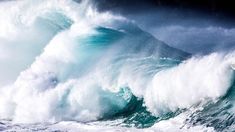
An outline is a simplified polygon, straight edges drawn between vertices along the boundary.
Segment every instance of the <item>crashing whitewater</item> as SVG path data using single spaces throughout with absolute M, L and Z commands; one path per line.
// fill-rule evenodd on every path
M 53 131 L 57 130 L 66 131 L 144 131 L 214 131 L 233 130 L 235 126 L 234 107 L 235 100 L 234 96 L 235 92 L 234 77 L 235 52 L 217 52 L 206 55 L 192 55 L 171 47 L 155 38 L 150 34 L 142 30 L 132 21 L 120 16 L 108 13 L 100 13 L 96 12 L 89 1 L 78 2 L 67 0 L 48 0 L 39 1 L 9 1 L 0 3 L 0 76 L 0 131 Z

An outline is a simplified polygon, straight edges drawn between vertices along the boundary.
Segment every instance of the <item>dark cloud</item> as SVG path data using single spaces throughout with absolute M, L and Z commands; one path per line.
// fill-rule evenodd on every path
M 137 12 L 142 9 L 147 7 L 150 8 L 168 7 L 180 9 L 190 9 L 203 11 L 214 15 L 218 14 L 222 14 L 230 16 L 235 16 L 235 2 L 232 0 L 93 0 L 94 2 L 101 11 L 108 10 L 113 10 L 128 13 L 133 12 Z
M 110 11 L 114 13 L 120 14 L 127 18 L 135 21 L 137 25 L 157 38 L 167 43 L 171 46 L 183 50 L 187 52 L 194 53 L 207 54 L 216 51 L 223 51 L 231 50 L 235 49 L 235 3 L 231 0 L 94 0 L 93 3 L 97 7 L 99 11 Z

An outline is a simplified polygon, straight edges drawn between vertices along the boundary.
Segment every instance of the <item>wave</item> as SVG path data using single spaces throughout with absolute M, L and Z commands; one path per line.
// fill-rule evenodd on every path
M 147 91 L 146 99 L 146 103 L 152 104 L 151 106 L 158 104 L 164 104 L 163 109 L 158 111 L 153 107 L 155 113 L 161 113 L 161 111 L 165 111 L 164 109 L 172 110 L 176 110 L 178 108 L 188 108 L 197 103 L 204 100 L 209 99 L 215 100 L 220 97 L 226 94 L 230 86 L 232 85 L 233 81 L 234 72 L 231 66 L 233 63 L 233 59 L 234 55 L 224 55 L 217 53 L 215 53 L 210 55 L 201 57 L 193 57 L 187 60 L 176 67 L 166 70 L 160 72 L 156 74 L 152 82 L 152 86 Z
M 192 109 L 196 110 L 202 107 L 206 109 L 208 104 L 211 109 L 219 103 L 231 97 L 226 95 L 232 88 L 234 80 L 234 69 L 231 67 L 234 63 L 234 53 L 215 53 L 205 56 L 195 56 L 169 46 L 163 42 L 158 40 L 148 33 L 142 30 L 134 23 L 119 16 L 115 16 L 109 13 L 99 13 L 93 10 L 89 2 L 61 1 L 53 0 L 51 1 L 25 1 L 3 2 L 5 4 L 0 4 L 0 10 L 4 10 L 14 4 L 16 5 L 0 16 L 4 18 L 9 18 L 0 23 L 1 30 L 0 33 L 0 48 L 4 49 L 9 49 L 9 53 L 0 55 L 0 70 L 5 76 L 0 76 L 0 118 L 12 120 L 15 123 L 53 123 L 63 121 L 76 121 L 84 123 L 90 123 L 96 121 L 100 122 L 107 121 L 111 124 L 112 121 L 122 126 L 142 128 L 154 126 L 163 120 L 167 120 Z M 193 116 L 188 120 L 188 124 L 192 123 L 199 118 L 201 114 L 192 113 L 198 116 Z M 2 28 L 7 22 L 8 28 Z M 6 70 L 13 67 L 14 71 Z

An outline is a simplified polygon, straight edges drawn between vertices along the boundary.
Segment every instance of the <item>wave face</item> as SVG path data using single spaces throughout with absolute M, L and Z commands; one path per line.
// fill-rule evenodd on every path
M 169 130 L 165 125 L 183 130 L 181 126 L 187 126 L 187 129 L 199 126 L 211 127 L 216 130 L 232 129 L 234 117 L 233 107 L 234 97 L 234 73 L 233 69 L 235 53 L 215 53 L 204 56 L 193 56 L 180 50 L 173 48 L 158 40 L 148 33 L 142 30 L 132 22 L 120 16 L 116 16 L 109 13 L 99 13 L 92 9 L 92 3 L 85 1 L 81 2 L 69 1 L 13 1 L 0 3 L 0 27 L 0 65 L 0 113 L 1 122 L 0 130 L 14 130 L 18 128 L 29 130 L 35 130 L 34 126 L 28 124 L 36 123 L 41 130 L 46 129 L 53 130 L 58 127 L 53 123 L 59 123 L 59 129 L 63 129 L 64 122 L 77 121 L 77 130 L 82 130 L 91 125 L 97 126 L 97 130 L 104 130 L 99 126 L 108 126 L 113 130 L 120 129 L 124 131 L 130 127 Z M 29 125 L 14 126 L 19 123 Z M 180 125 L 171 124 L 172 120 Z M 208 129 L 203 127 L 200 129 Z

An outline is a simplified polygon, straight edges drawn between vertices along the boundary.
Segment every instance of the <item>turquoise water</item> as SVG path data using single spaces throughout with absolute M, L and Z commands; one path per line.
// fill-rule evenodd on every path
M 234 72 L 232 68 L 234 57 L 233 53 L 216 53 L 209 55 L 193 55 L 172 47 L 154 37 L 146 31 L 144 31 L 133 22 L 126 20 L 98 14 L 84 11 L 85 6 L 72 1 L 56 4 L 51 1 L 42 1 L 42 7 L 35 1 L 28 5 L 27 0 L 25 6 L 15 4 L 22 10 L 30 5 L 29 11 L 18 14 L 18 10 L 9 13 L 14 19 L 19 17 L 20 20 L 16 21 L 10 29 L 16 28 L 14 37 L 9 37 L 5 28 L 7 36 L 0 36 L 1 46 L 10 52 L 8 58 L 0 59 L 0 71 L 5 74 L 0 77 L 0 84 L 9 84 L 0 86 L 0 130 L 10 130 L 8 126 L 35 129 L 43 126 L 43 130 L 52 125 L 72 121 L 81 125 L 95 125 L 91 123 L 106 123 L 105 126 L 113 127 L 123 127 L 127 129 L 136 128 L 140 129 L 153 127 L 163 121 L 168 122 L 172 125 L 177 125 L 178 117 L 185 114 L 187 118 L 183 118 L 179 128 L 199 126 L 212 127 L 215 131 L 234 130 Z M 82 12 L 87 12 L 96 16 L 87 16 Z M 15 123 L 21 123 L 18 127 Z

